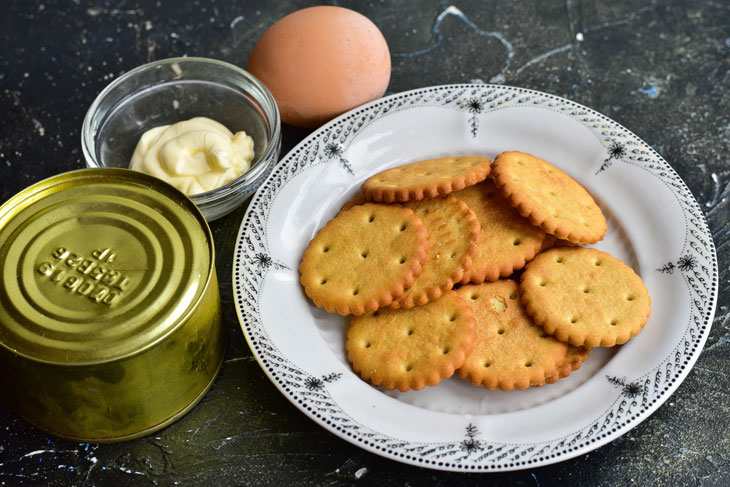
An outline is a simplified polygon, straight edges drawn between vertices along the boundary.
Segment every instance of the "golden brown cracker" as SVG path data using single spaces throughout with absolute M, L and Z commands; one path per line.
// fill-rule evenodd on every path
M 413 210 L 423 222 L 428 230 L 429 238 L 429 254 L 421 272 L 417 277 L 412 287 L 390 305 L 393 308 L 410 308 L 424 304 L 439 297 L 462 279 L 465 272 L 471 268 L 473 258 L 476 254 L 480 230 L 477 218 L 465 203 L 451 196 L 407 203 L 403 205 Z
M 425 305 L 406 310 L 382 309 L 351 319 L 346 344 L 348 359 L 357 373 L 365 380 L 377 386 L 382 386 L 390 390 L 396 388 L 402 391 L 411 389 L 418 390 L 428 385 L 435 385 L 442 379 L 451 377 L 456 369 L 463 364 L 466 356 L 471 350 L 475 335 L 475 321 L 470 306 L 454 292 L 449 290 L 440 298 Z
M 504 197 L 525 217 L 548 233 L 577 244 L 588 244 L 597 242 L 604 237 L 607 227 L 605 218 L 600 209 L 591 196 L 581 185 L 560 169 L 532 155 L 513 151 L 500 154 L 493 164 L 492 178 Z
M 365 198 L 362 192 L 357 192 L 352 198 L 344 203 L 340 211 L 345 211 L 350 209 L 355 206 L 362 205 L 368 202 Z
M 546 377 L 544 383 L 549 384 L 556 382 L 559 379 L 568 377 L 572 372 L 578 370 L 582 365 L 590 357 L 590 349 L 585 347 L 576 347 L 572 345 L 568 345 L 568 349 L 565 360 L 563 362 L 558 368 L 557 372 L 548 377 Z
M 495 282 L 463 286 L 456 291 L 466 302 L 470 303 L 477 322 L 477 337 L 472 351 L 458 372 L 461 377 L 489 389 L 511 390 L 515 388 L 524 389 L 533 384 L 543 384 L 546 378 L 557 372 L 558 366 L 565 361 L 567 345 L 550 337 L 543 339 L 543 330 L 535 325 L 525 311 L 519 300 L 517 282 L 510 280 L 500 280 Z
M 641 279 L 630 267 L 608 254 L 591 248 L 573 247 L 553 248 L 540 254 L 528 264 L 521 277 L 520 289 L 522 302 L 536 323 L 558 339 L 578 347 L 582 346 L 593 347 L 600 346 L 609 347 L 623 343 L 637 335 L 646 323 L 650 312 L 650 300 L 648 292 Z
M 480 224 L 481 230 L 479 246 L 470 271 L 466 273 L 461 282 L 480 283 L 484 281 L 494 281 L 501 277 L 508 276 L 524 266 L 526 262 L 532 259 L 540 249 L 546 234 L 540 228 L 533 225 L 519 214 L 499 193 L 492 181 L 487 180 L 480 183 L 452 193 L 453 196 L 465 202 L 475 214 Z
M 425 160 L 392 168 L 381 172 L 367 179 L 362 186 L 362 191 L 367 200 L 379 202 L 401 202 L 419 200 L 438 197 L 477 183 L 485 179 L 489 174 L 491 167 L 489 159 L 478 156 L 458 156 Z
M 578 245 L 566 240 L 560 239 L 551 234 L 547 234 L 538 253 L 548 250 L 552 248 L 563 247 L 570 247 Z
M 301 282 L 307 294 L 318 307 L 344 315 L 352 314 L 359 315 L 389 304 L 413 284 L 416 275 L 420 272 L 428 251 L 428 234 L 425 226 L 412 210 L 396 205 L 366 204 L 341 213 L 327 223 L 312 240 L 304 254 L 300 266 Z

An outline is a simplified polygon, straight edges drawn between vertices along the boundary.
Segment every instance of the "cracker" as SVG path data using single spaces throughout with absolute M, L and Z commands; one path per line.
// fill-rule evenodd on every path
M 429 250 L 427 260 L 412 287 L 390 305 L 393 308 L 410 308 L 421 305 L 438 298 L 462 279 L 465 272 L 470 269 L 473 258 L 476 254 L 480 231 L 479 222 L 474 214 L 463 201 L 458 200 L 452 196 L 407 203 L 403 205 L 413 210 L 423 222 L 428 230 L 429 238 Z
M 477 253 L 473 261 L 471 270 L 464 275 L 462 282 L 480 283 L 484 281 L 494 281 L 501 277 L 509 276 L 516 270 L 523 268 L 526 262 L 532 259 L 540 249 L 546 234 L 521 216 L 499 193 L 492 181 L 487 180 L 478 184 L 452 193 L 453 196 L 465 202 L 476 215 L 482 230 Z
M 456 291 L 460 296 L 470 303 L 477 322 L 477 337 L 472 351 L 458 372 L 461 377 L 489 389 L 511 390 L 515 388 L 524 389 L 533 384 L 543 384 L 546 378 L 558 372 L 558 367 L 565 361 L 567 345 L 550 337 L 545 338 L 542 329 L 534 325 L 520 303 L 517 282 L 512 280 L 501 280 L 496 282 L 463 286 Z
M 451 377 L 456 369 L 463 364 L 466 356 L 471 350 L 475 335 L 475 320 L 470 306 L 454 292 L 450 290 L 439 299 L 419 307 L 407 310 L 382 309 L 351 319 L 347 334 L 346 349 L 354 370 L 365 380 L 377 386 L 382 386 L 390 390 L 396 388 L 402 391 L 411 389 L 419 390 L 428 385 L 434 386 L 442 379 Z
M 578 183 L 560 169 L 534 156 L 520 152 L 504 152 L 497 157 L 493 165 L 492 178 L 504 197 L 525 217 L 548 233 L 577 244 L 588 244 L 597 242 L 603 238 L 607 229 L 606 220 L 600 209 L 588 192 Z
M 570 247 L 578 245 L 566 240 L 560 239 L 550 234 L 546 234 L 546 238 L 543 240 L 541 248 L 538 253 L 548 250 L 552 248 L 561 247 Z
M 362 186 L 362 191 L 367 200 L 379 202 L 403 202 L 438 197 L 477 183 L 485 179 L 489 174 L 491 167 L 491 160 L 478 156 L 458 156 L 425 160 L 392 168 L 381 172 L 367 179 Z
M 545 379 L 544 383 L 549 384 L 556 382 L 559 379 L 568 377 L 572 372 L 578 370 L 582 365 L 590 356 L 590 349 L 585 347 L 576 347 L 568 344 L 568 350 L 564 362 L 558 367 L 558 371 Z
M 362 205 L 368 202 L 365 198 L 362 192 L 357 192 L 351 199 L 344 203 L 340 211 L 345 211 L 350 209 L 355 206 Z
M 413 284 L 416 275 L 420 272 L 428 251 L 428 235 L 426 227 L 411 210 L 397 205 L 386 205 L 366 204 L 341 213 L 327 223 L 312 240 L 304 254 L 300 266 L 301 282 L 307 294 L 318 307 L 344 315 L 352 314 L 359 315 L 389 304 Z
M 600 346 L 609 347 L 624 343 L 638 334 L 646 323 L 650 312 L 650 300 L 648 292 L 641 279 L 630 267 L 608 254 L 591 248 L 573 247 L 553 248 L 540 254 L 528 264 L 521 277 L 520 289 L 522 302 L 536 323 L 558 339 L 578 347 L 582 346 L 593 347 Z

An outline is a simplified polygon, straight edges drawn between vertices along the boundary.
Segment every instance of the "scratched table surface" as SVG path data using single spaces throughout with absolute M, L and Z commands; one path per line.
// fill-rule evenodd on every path
M 0 484 L 5 485 L 232 485 L 320 485 L 324 484 L 433 485 L 472 484 L 553 485 L 730 485 L 730 315 L 728 293 L 721 292 L 712 331 L 698 362 L 675 394 L 652 416 L 630 432 L 591 453 L 557 464 L 525 471 L 490 474 L 463 474 L 432 471 L 402 464 L 366 452 L 325 431 L 290 404 L 267 379 L 247 347 L 236 318 L 231 287 L 232 249 L 246 205 L 213 225 L 225 328 L 229 336 L 226 359 L 216 383 L 201 403 L 179 422 L 149 437 L 112 445 L 78 444 L 55 439 L 31 427 L 0 402 Z M 726 2 L 683 0 L 650 3 L 637 1 L 456 1 L 416 0 L 407 2 L 349 1 L 334 2 L 367 15 L 382 31 L 391 49 L 393 69 L 388 93 L 444 83 L 496 83 L 531 88 L 562 96 L 596 109 L 641 136 L 670 163 L 689 186 L 705 213 L 719 253 L 721 291 L 730 280 L 730 184 L 730 5 Z M 279 17 L 313 3 L 305 1 L 284 2 L 195 0 L 190 2 L 5 0 L 0 25 L 0 203 L 37 180 L 84 166 L 79 140 L 81 124 L 88 106 L 103 87 L 125 72 L 148 61 L 183 55 L 219 58 L 244 67 L 256 39 Z M 283 126 L 283 155 L 310 131 Z

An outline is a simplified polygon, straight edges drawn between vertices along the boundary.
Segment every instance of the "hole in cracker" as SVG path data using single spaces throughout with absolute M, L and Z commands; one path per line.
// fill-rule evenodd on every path
M 563 263 L 564 261 L 565 260 L 561 257 L 557 257 L 555 261 L 557 263 Z
M 545 287 L 547 283 L 545 280 L 540 280 L 542 281 L 538 282 L 538 285 L 542 287 Z
M 407 336 L 409 336 L 413 335 L 413 334 L 415 330 L 412 328 L 407 330 Z
M 357 296 L 359 294 L 359 290 L 357 289 L 356 289 L 352 291 L 352 295 L 355 296 Z
M 450 258 L 452 258 L 452 259 L 456 257 L 456 254 L 451 254 Z
M 516 246 L 520 245 L 521 243 L 522 242 L 518 239 L 516 239 L 513 241 L 513 245 Z
M 413 366 L 409 364 L 405 366 L 405 370 L 406 372 L 410 372 L 413 368 Z
M 533 366 L 533 362 L 531 361 L 529 361 L 524 364 L 525 367 L 529 368 Z
M 402 232 L 406 230 L 407 226 L 405 223 L 403 224 L 402 224 L 399 230 Z
M 361 255 L 362 258 L 367 258 L 368 254 L 369 254 L 369 250 L 364 250 L 366 251 L 362 251 L 360 255 Z
M 557 193 L 555 191 L 551 191 L 550 190 L 549 195 L 555 197 L 553 196 L 557 196 Z
M 471 300 L 477 300 L 478 298 L 478 296 L 473 294 L 470 297 Z
M 512 293 L 509 297 L 510 300 L 515 300 L 517 297 L 516 293 Z
M 368 219 L 368 222 L 373 222 L 375 220 L 375 216 L 371 214 Z
M 627 301 L 633 301 L 635 298 L 636 297 L 632 295 L 628 295 L 626 298 Z
M 371 343 L 370 342 L 366 342 L 363 344 L 364 348 L 369 348 L 371 347 Z
M 321 250 L 325 253 L 329 252 L 330 248 L 329 246 L 326 246 Z
M 449 353 L 450 351 L 451 350 L 447 347 L 441 350 L 442 354 L 445 355 Z
M 601 265 L 601 261 L 599 260 L 595 261 L 594 264 L 595 266 L 599 266 Z
M 456 320 L 457 316 L 456 314 L 453 314 L 448 318 L 450 322 L 454 322 Z
M 486 368 L 490 367 L 491 366 L 491 362 L 487 362 L 489 361 L 486 362 L 482 365 Z
M 614 319 L 610 321 L 610 325 L 613 326 L 617 326 L 618 323 L 616 319 Z
M 503 328 L 499 328 L 497 332 L 499 335 L 503 335 L 505 333 L 505 329 Z
M 507 306 L 505 300 L 500 296 L 494 296 L 489 300 L 491 308 L 495 311 L 498 312 L 504 312 L 507 308 Z
M 570 323 L 574 323 L 573 324 L 577 322 L 577 318 L 575 317 L 574 317 L 570 319 Z
M 324 278 L 320 281 L 320 285 L 324 285 L 329 281 L 325 278 Z
M 404 264 L 406 262 L 406 258 L 405 257 L 401 257 L 399 261 L 400 264 Z
M 590 289 L 586 287 L 582 289 L 583 293 L 587 293 L 586 294 L 590 292 Z

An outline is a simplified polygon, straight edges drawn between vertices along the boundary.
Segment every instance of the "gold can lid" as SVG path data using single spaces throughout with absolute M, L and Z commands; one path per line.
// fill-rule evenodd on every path
M 155 345 L 176 329 L 196 307 L 212 277 L 214 261 L 212 236 L 205 220 L 198 209 L 185 195 L 166 183 L 150 176 L 125 169 L 84 169 L 58 175 L 33 185 L 13 197 L 0 207 L 0 345 L 14 353 L 40 362 L 68 365 L 97 364 L 128 357 Z

